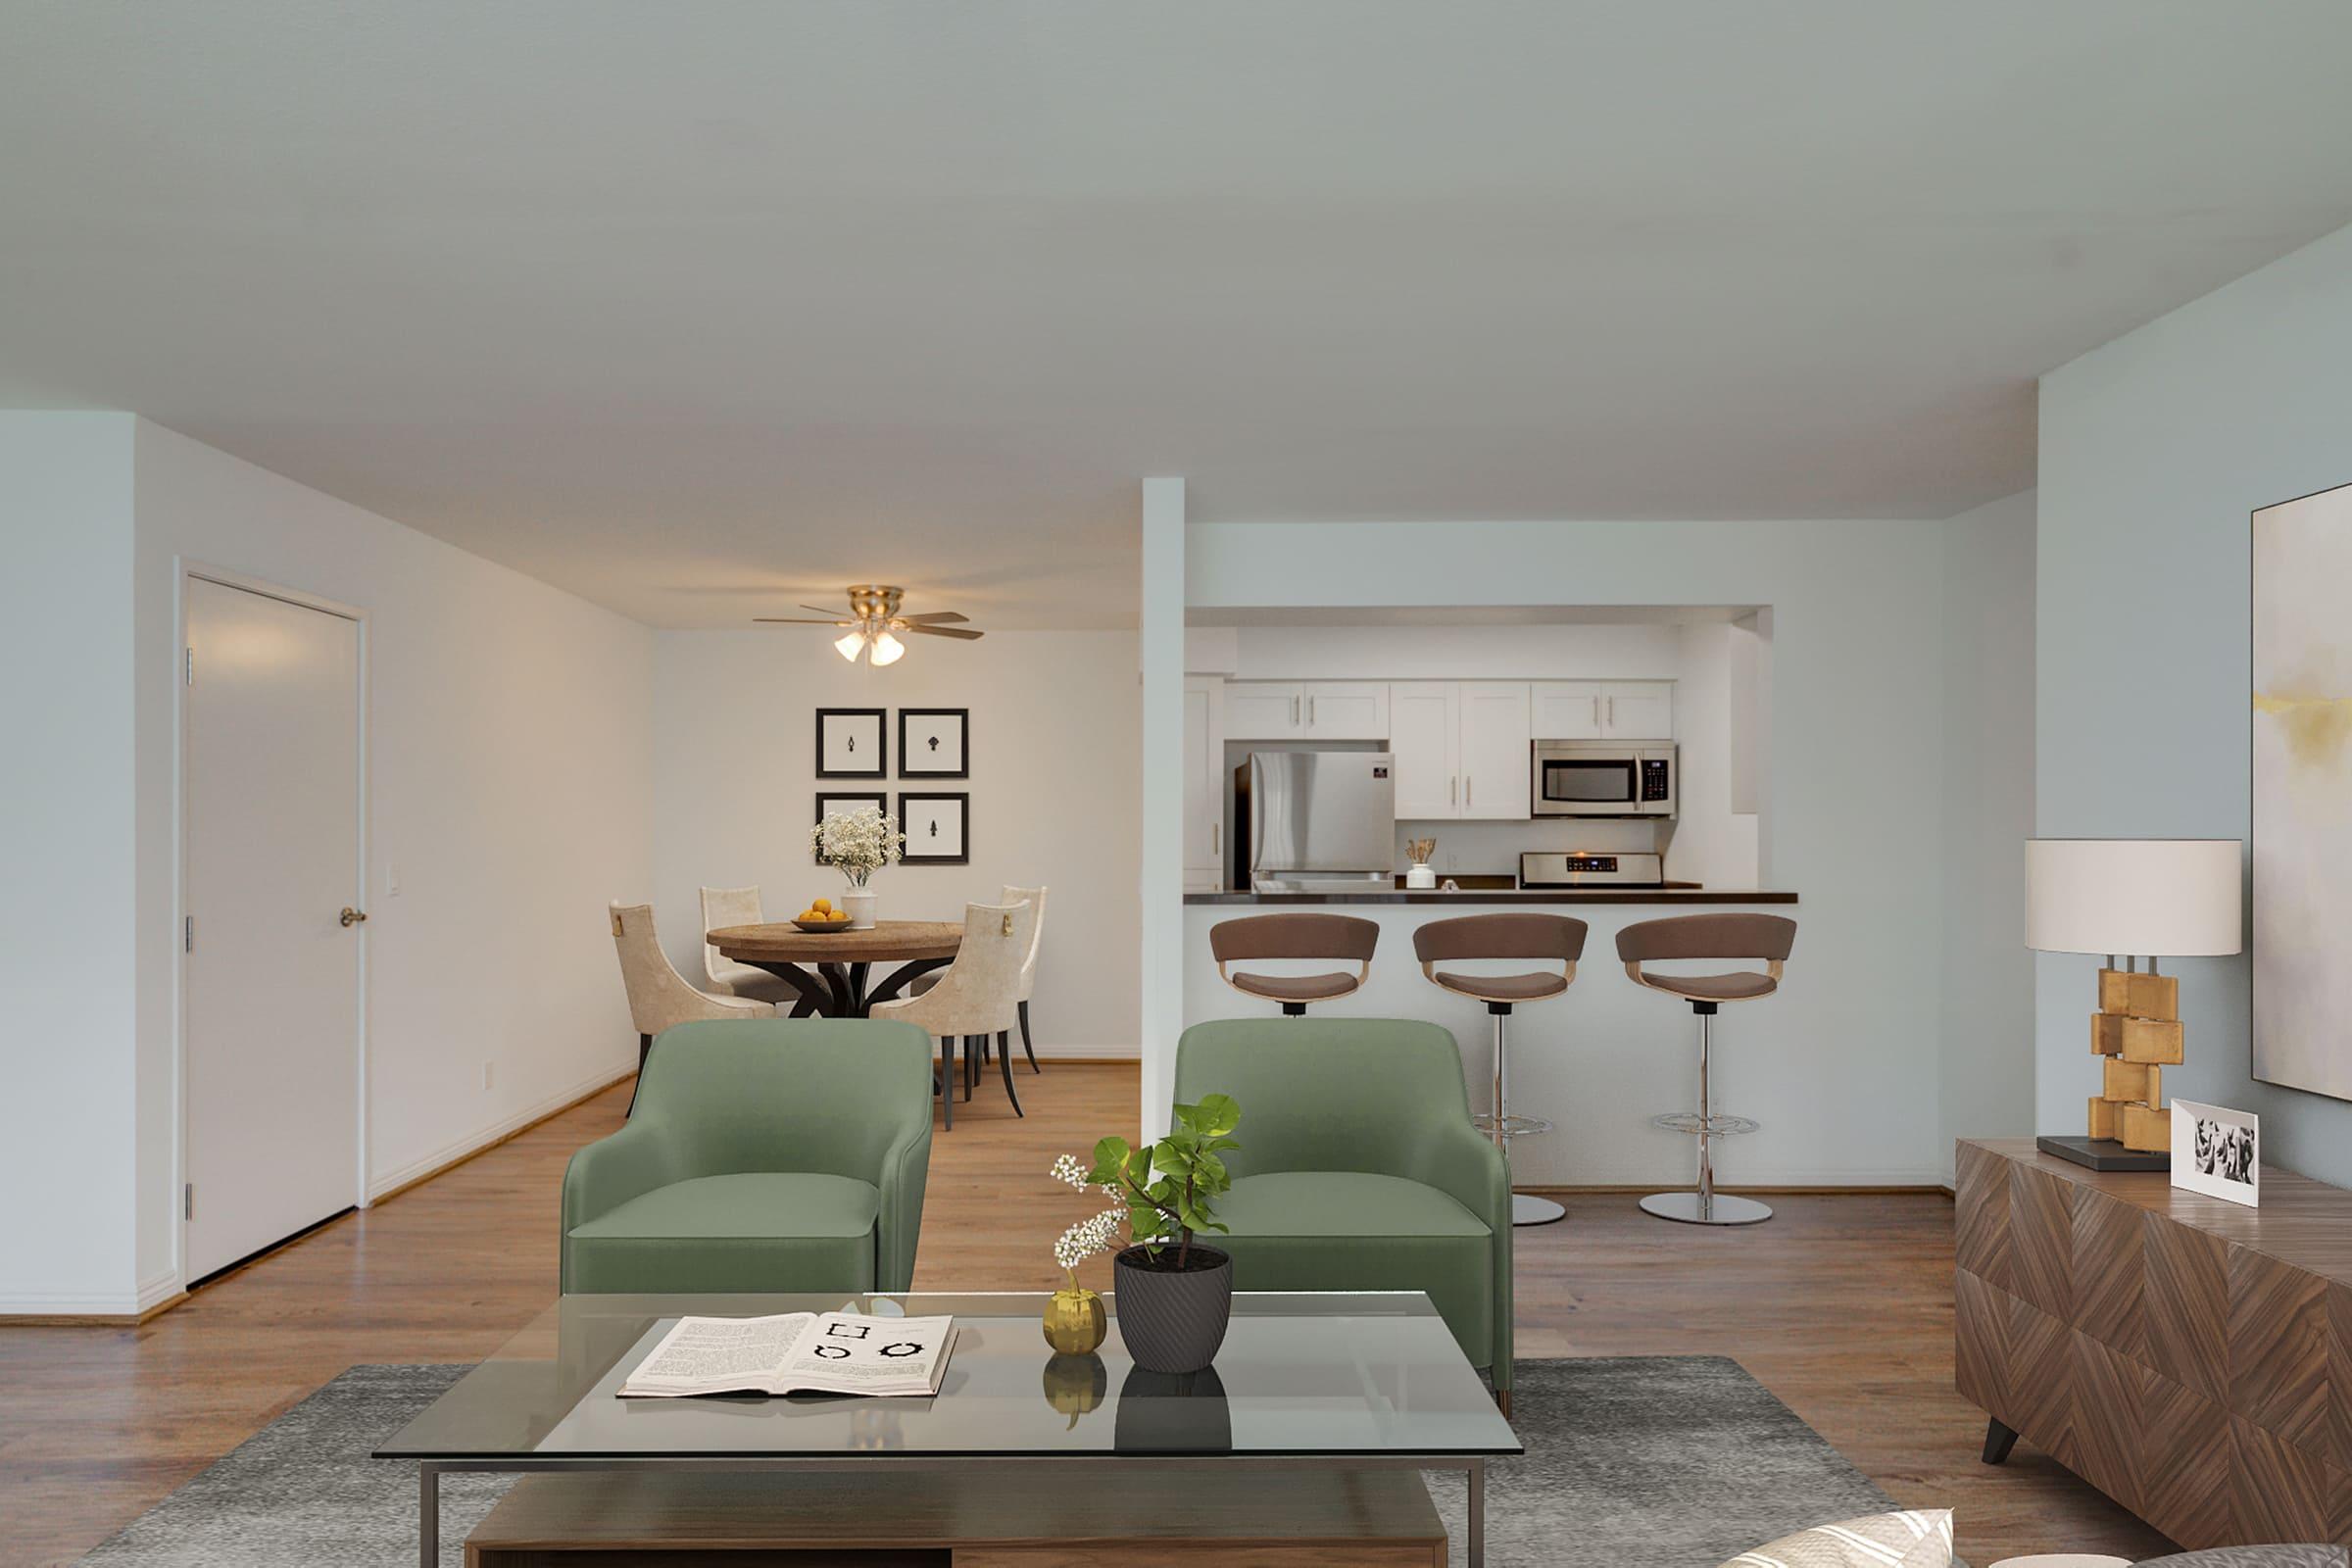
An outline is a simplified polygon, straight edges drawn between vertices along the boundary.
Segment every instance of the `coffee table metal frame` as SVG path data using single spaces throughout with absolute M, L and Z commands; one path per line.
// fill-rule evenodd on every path
M 806 1456 L 693 1458 L 520 1457 L 419 1461 L 419 1568 L 439 1568 L 439 1480 L 446 1473 L 616 1472 L 655 1469 L 694 1472 L 901 1472 L 910 1469 L 1025 1471 L 1044 1466 L 1077 1469 L 1107 1466 L 1155 1469 L 1208 1469 L 1227 1467 L 1260 1470 L 1333 1469 L 1338 1470 L 1463 1470 L 1467 1478 L 1466 1559 L 1471 1568 L 1484 1568 L 1485 1457 L 1451 1454 L 1418 1456 L 1389 1453 L 1373 1455 L 1123 1455 L 1096 1454 L 1063 1456 L 910 1455 L 887 1458 Z
M 423 1568 L 439 1568 L 440 1478 L 449 1474 L 639 1473 L 649 1471 L 768 1473 L 869 1473 L 972 1470 L 1026 1474 L 1049 1466 L 1067 1472 L 1095 1469 L 1211 1470 L 1221 1467 L 1265 1471 L 1311 1470 L 1461 1470 L 1467 1479 L 1466 1557 L 1472 1568 L 1484 1568 L 1486 1461 L 1516 1449 L 1423 1451 L 1404 1449 L 1210 1452 L 1092 1449 L 1067 1451 L 963 1451 L 847 1453 L 832 1451 L 565 1453 L 521 1451 L 446 1454 L 413 1458 L 418 1467 L 418 1560 Z M 921 1292 L 851 1298 L 884 1303 L 1042 1300 L 1042 1292 Z M 717 1310 L 786 1298 L 679 1298 L 675 1309 Z M 1342 1299 L 1411 1298 L 1432 1322 L 1434 1310 L 1419 1293 L 1331 1293 Z M 1316 1293 L 1273 1293 L 1236 1298 L 1313 1304 Z M 639 1303 L 636 1314 L 646 1312 L 642 1298 L 611 1298 Z M 560 1312 L 573 1298 L 564 1298 L 550 1312 Z M 663 1316 L 672 1303 L 661 1300 Z

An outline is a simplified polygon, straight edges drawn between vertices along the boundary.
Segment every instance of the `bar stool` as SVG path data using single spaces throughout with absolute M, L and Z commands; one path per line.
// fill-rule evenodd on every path
M 1457 917 L 1426 923 L 1415 930 L 1414 945 L 1426 978 L 1443 989 L 1485 1003 L 1494 1022 L 1493 1110 L 1472 1119 L 1492 1137 L 1507 1162 L 1510 1140 L 1554 1130 L 1548 1119 L 1509 1114 L 1507 1103 L 1507 1024 L 1515 1005 L 1565 994 L 1573 980 L 1589 929 L 1583 920 L 1542 913 L 1509 912 Z M 1562 964 L 1562 972 L 1540 971 L 1502 975 L 1465 975 L 1437 969 L 1442 961 L 1527 959 Z M 1550 1199 L 1515 1192 L 1510 1199 L 1513 1226 L 1550 1224 L 1565 1217 L 1565 1207 Z
M 1688 1223 L 1718 1225 L 1749 1225 L 1772 1217 L 1769 1206 L 1749 1199 L 1714 1193 L 1711 1145 L 1714 1138 L 1753 1133 L 1759 1125 L 1752 1119 L 1713 1114 L 1709 1083 L 1712 1023 L 1721 1004 L 1766 997 L 1777 990 L 1797 930 L 1795 921 L 1784 917 L 1751 913 L 1714 913 L 1637 922 L 1619 930 L 1616 947 L 1629 976 L 1639 985 L 1689 1001 L 1699 1024 L 1699 1102 L 1696 1113 L 1683 1112 L 1652 1117 L 1653 1126 L 1697 1135 L 1697 1190 L 1643 1197 L 1640 1207 L 1655 1216 Z M 1704 975 L 1663 974 L 1644 969 L 1645 961 L 1685 959 L 1729 959 L 1766 962 L 1766 972 L 1743 971 Z
M 1337 1000 L 1352 994 L 1364 984 L 1380 929 L 1376 922 L 1363 918 L 1309 912 L 1266 914 L 1224 921 L 1210 928 L 1210 944 L 1221 979 L 1240 992 L 1279 1004 L 1285 1016 L 1302 1016 L 1310 1004 Z M 1228 971 L 1228 963 L 1266 959 L 1307 959 L 1351 961 L 1359 965 L 1355 974 L 1270 975 Z

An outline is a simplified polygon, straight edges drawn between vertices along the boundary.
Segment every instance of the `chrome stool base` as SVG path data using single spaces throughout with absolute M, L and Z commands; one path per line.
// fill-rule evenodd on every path
M 1719 1193 L 1703 1194 L 1686 1191 L 1652 1195 L 1642 1199 L 1639 1205 L 1644 1212 L 1663 1219 L 1698 1225 L 1736 1226 L 1759 1223 L 1772 1217 L 1773 1210 L 1764 1203 L 1737 1196 Z
M 1546 1225 L 1565 1219 L 1566 1211 L 1563 1205 L 1554 1200 L 1535 1195 L 1513 1192 L 1511 1196 L 1511 1222 L 1514 1228 Z

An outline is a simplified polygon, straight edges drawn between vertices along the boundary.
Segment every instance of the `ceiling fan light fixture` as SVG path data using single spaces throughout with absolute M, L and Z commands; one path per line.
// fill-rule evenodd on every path
M 883 630 L 873 639 L 870 657 L 872 664 L 876 666 L 885 666 L 896 662 L 905 653 L 905 647 L 889 630 Z
M 851 632 L 838 639 L 833 645 L 838 653 L 847 661 L 855 663 L 864 649 L 866 636 L 865 631 L 861 628 Z

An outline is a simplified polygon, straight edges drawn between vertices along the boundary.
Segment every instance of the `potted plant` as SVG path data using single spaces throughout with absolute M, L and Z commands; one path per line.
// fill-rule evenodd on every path
M 899 859 L 904 839 L 894 816 L 873 807 L 861 807 L 851 810 L 826 814 L 810 831 L 811 845 L 818 861 L 842 871 L 848 886 L 841 898 L 843 909 L 851 915 L 850 929 L 860 930 L 873 929 L 875 896 L 867 887 L 872 872 Z
M 1124 1139 L 1109 1137 L 1097 1143 L 1092 1169 L 1079 1176 L 1074 1158 L 1057 1162 L 1056 1173 L 1074 1186 L 1095 1186 L 1123 1204 L 1130 1244 L 1113 1257 L 1116 1318 L 1123 1342 L 1136 1364 L 1152 1372 L 1186 1375 L 1210 1365 L 1230 1322 L 1232 1264 L 1230 1254 L 1196 1241 L 1197 1232 L 1228 1229 L 1213 1213 L 1213 1200 L 1231 1188 L 1221 1152 L 1242 1147 L 1233 1136 L 1241 1115 L 1232 1098 L 1211 1094 L 1197 1104 L 1174 1105 L 1170 1135 L 1146 1148 L 1131 1148 Z

